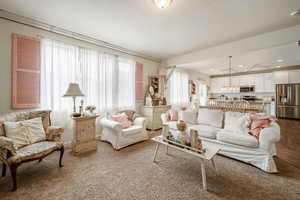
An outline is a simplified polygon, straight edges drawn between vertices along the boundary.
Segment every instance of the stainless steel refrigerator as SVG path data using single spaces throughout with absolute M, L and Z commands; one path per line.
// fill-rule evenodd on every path
M 276 87 L 276 117 L 281 118 L 300 119 L 300 83 L 298 84 L 277 84 Z

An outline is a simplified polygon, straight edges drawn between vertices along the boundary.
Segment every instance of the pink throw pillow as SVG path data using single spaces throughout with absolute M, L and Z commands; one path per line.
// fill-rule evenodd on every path
M 170 121 L 178 121 L 178 112 L 174 109 L 170 109 L 167 113 L 167 120 Z
M 116 114 L 111 116 L 111 118 L 112 120 L 120 123 L 122 127 L 122 129 L 124 129 L 128 128 L 132 125 L 131 121 L 128 120 L 128 116 L 124 113 L 120 113 L 122 114 Z
M 251 121 L 249 126 L 250 132 L 249 130 L 249 134 L 254 136 L 255 137 L 259 140 L 259 137 L 262 129 L 265 128 L 270 127 L 271 123 L 277 120 L 275 119 L 277 118 L 270 116 L 272 117 L 264 117 L 260 118 L 257 116 L 251 116 Z

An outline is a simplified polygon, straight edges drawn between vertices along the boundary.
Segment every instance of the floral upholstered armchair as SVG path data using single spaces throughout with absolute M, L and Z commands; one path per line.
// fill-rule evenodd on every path
M 0 116 L 0 160 L 3 164 L 2 171 L 3 178 L 6 174 L 6 169 L 7 165 L 10 169 L 13 183 L 12 191 L 15 191 L 17 188 L 16 173 L 17 175 L 17 168 L 23 163 L 36 160 L 42 161 L 42 159 L 50 154 L 55 151 L 60 151 L 59 167 L 62 167 L 62 160 L 64 152 L 64 146 L 61 140 L 61 135 L 65 130 L 62 128 L 51 126 L 50 115 L 50 110 L 46 110 L 44 111 L 18 112 Z M 26 145 L 20 148 L 16 148 L 16 142 L 9 137 L 7 137 L 5 129 L 5 124 L 13 122 L 18 122 L 26 120 L 39 119 L 40 125 L 40 129 L 44 129 L 44 138 L 37 142 Z M 18 134 L 26 135 L 29 132 L 21 131 L 16 133 Z M 29 139 L 30 137 L 29 133 L 28 135 Z

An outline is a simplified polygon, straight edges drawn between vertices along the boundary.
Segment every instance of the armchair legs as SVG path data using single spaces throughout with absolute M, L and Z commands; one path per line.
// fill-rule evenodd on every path
M 19 166 L 22 163 L 18 164 L 20 163 L 16 164 L 14 163 L 9 166 L 11 174 L 13 184 L 12 191 L 13 192 L 17 190 L 17 170 Z M 63 157 L 64 153 L 64 147 L 61 147 L 61 148 L 57 150 L 60 151 L 59 166 L 59 167 L 63 167 L 62 162 Z M 6 166 L 7 165 L 3 164 L 2 172 L 2 176 L 5 176 L 6 172 Z M 44 157 L 41 158 L 37 160 L 39 160 L 40 163 L 42 161 Z M 31 160 L 35 160 L 37 159 L 33 159 Z M 31 161 L 30 159 L 29 161 Z
M 15 164 L 11 164 L 13 165 L 10 165 L 10 169 L 13 183 L 13 186 L 12 191 L 16 191 L 17 187 L 17 176 L 16 178 L 17 174 L 17 169 L 19 165 Z
M 59 163 L 59 167 L 63 167 L 62 163 L 62 159 L 64 154 L 64 148 L 63 146 L 60 150 L 60 154 Z
M 6 164 L 4 162 L 2 165 L 2 177 L 6 176 Z

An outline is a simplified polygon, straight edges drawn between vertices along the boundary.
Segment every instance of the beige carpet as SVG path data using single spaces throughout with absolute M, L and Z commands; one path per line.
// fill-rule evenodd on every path
M 113 150 L 109 144 L 100 142 L 98 146 L 98 151 L 81 157 L 73 157 L 68 150 L 64 158 L 65 168 L 58 168 L 58 153 L 53 154 L 41 163 L 35 162 L 25 164 L 21 166 L 18 174 L 19 189 L 15 192 L 10 192 L 11 184 L 11 177 L 9 176 L 0 179 L 0 199 L 5 200 L 9 199 L 14 200 L 22 199 L 27 200 L 44 200 L 49 199 L 53 200 L 57 199 L 68 200 L 91 199 L 124 200 L 131 199 L 135 200 L 154 199 L 169 200 L 184 199 L 190 200 L 209 199 L 284 199 L 300 199 L 300 170 L 280 160 L 277 161 L 280 174 L 267 174 L 256 168 L 240 162 L 227 158 L 221 156 L 217 156 L 216 162 L 219 173 L 218 177 L 215 173 L 210 163 L 207 164 L 208 191 L 202 191 L 202 185 L 200 161 L 196 158 L 171 149 L 170 156 L 165 154 L 165 149 L 161 148 L 158 157 L 158 163 L 153 163 L 152 158 L 155 145 L 152 141 L 147 141 L 126 148 L 119 151 Z

